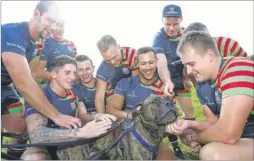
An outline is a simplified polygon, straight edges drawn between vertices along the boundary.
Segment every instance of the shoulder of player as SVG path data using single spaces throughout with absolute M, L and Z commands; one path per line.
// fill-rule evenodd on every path
M 243 72 L 241 74 L 241 75 L 245 74 L 249 75 L 248 72 L 252 72 L 252 76 L 253 74 L 254 62 L 248 58 L 244 57 L 232 57 L 230 58 L 225 60 L 223 68 L 221 72 L 223 77 L 228 74 L 231 73 L 230 75 L 232 76 L 236 75 L 235 76 L 239 75 L 236 73 L 239 71 Z
M 130 85 L 132 83 L 136 83 L 138 79 L 138 76 L 129 76 L 131 77 L 123 78 L 117 83 L 125 85 L 126 86 Z
M 164 38 L 166 38 L 166 36 L 164 30 L 163 32 L 164 28 L 162 28 L 155 34 L 154 38 L 154 42 L 155 40 L 159 41 L 160 39 L 160 41 L 164 40 L 168 40 Z
M 3 37 L 8 37 L 9 40 L 11 38 L 21 40 L 28 41 L 28 38 L 26 38 L 23 31 L 22 32 L 22 27 L 21 25 L 23 24 L 19 23 L 7 23 L 9 24 L 5 24 L 1 26 L 1 33 Z
M 230 37 L 218 36 L 219 37 L 214 37 L 215 41 L 218 43 L 220 43 L 228 41 L 229 43 L 232 42 L 237 42 L 237 41 Z
M 225 57 L 224 59 L 225 63 L 223 64 L 225 64 L 225 68 L 228 69 L 232 68 L 233 67 L 245 67 L 243 66 L 249 67 L 254 67 L 254 66 L 253 66 L 254 62 L 248 58 L 244 57 Z

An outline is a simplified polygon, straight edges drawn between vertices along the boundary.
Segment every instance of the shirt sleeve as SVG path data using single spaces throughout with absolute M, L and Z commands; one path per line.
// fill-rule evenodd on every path
M 104 60 L 100 65 L 97 71 L 96 76 L 97 79 L 100 79 L 107 82 L 110 82 L 110 79 L 112 74 L 111 72 L 113 71 L 109 68 L 111 68 L 109 64 L 107 64 Z
M 240 59 L 235 59 L 230 62 L 225 69 L 221 78 L 221 84 L 220 88 L 222 93 L 222 99 L 223 99 L 230 96 L 237 95 L 247 95 L 253 97 L 254 97 L 254 91 L 253 93 L 254 87 L 254 81 L 253 83 L 254 77 L 254 62 L 246 58 L 242 58 Z
M 163 46 L 163 40 L 162 35 L 159 34 L 161 33 L 157 33 L 153 40 L 153 45 L 152 45 L 157 55 L 158 54 L 165 54 L 165 52 Z
M 33 114 L 40 114 L 40 112 L 39 112 L 31 106 L 31 105 L 26 102 L 25 105 L 25 117 L 27 117 Z M 44 89 L 44 93 L 48 100 L 51 102 L 51 97 L 49 93 L 45 90 Z
M 136 51 L 133 56 L 133 57 L 130 68 L 131 68 L 132 71 L 134 71 L 138 70 L 137 63 L 137 56 Z
M 17 31 L 13 29 L 9 30 L 11 29 L 3 28 L 2 26 L 1 44 L 1 53 L 8 52 L 12 52 L 23 56 L 26 57 L 27 44 L 25 39 L 23 38 L 22 34 Z
M 128 83 L 128 79 L 130 78 L 124 78 L 122 79 L 118 82 L 114 91 L 115 94 L 118 94 L 124 97 L 126 96 L 126 91 Z
M 220 52 L 221 56 L 226 57 L 234 56 L 239 57 L 246 57 L 248 56 L 245 50 L 242 48 L 238 42 L 230 38 L 226 37 L 217 37 L 216 40 L 219 52 Z

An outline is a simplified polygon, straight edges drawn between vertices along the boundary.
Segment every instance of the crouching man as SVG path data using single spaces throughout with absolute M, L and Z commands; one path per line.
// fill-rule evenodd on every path
M 83 138 L 90 138 L 98 136 L 105 133 L 110 127 L 111 129 L 112 121 L 116 121 L 116 117 L 108 114 L 101 114 L 91 115 L 87 114 L 83 102 L 79 102 L 78 98 L 74 92 L 71 89 L 76 77 L 75 77 L 77 65 L 75 59 L 68 56 L 59 56 L 53 60 L 53 61 L 50 65 L 51 80 L 49 85 L 43 89 L 44 93 L 48 99 L 58 110 L 66 115 L 79 117 L 82 121 L 83 125 L 81 128 L 78 128 L 75 123 L 70 123 L 73 125 L 73 129 L 67 129 L 57 126 L 53 121 L 48 118 L 44 116 L 34 109 L 28 104 L 26 104 L 25 115 L 26 119 L 26 123 L 29 136 L 31 143 L 53 143 L 67 141 L 72 141 Z M 27 160 L 40 160 L 57 159 L 56 152 L 58 147 L 42 147 L 32 147 L 28 148 L 22 156 L 22 159 Z
M 253 152 L 254 150 L 254 114 L 253 99 L 254 95 L 253 91 L 254 87 L 253 81 L 254 75 L 254 62 L 247 58 L 233 57 L 225 59 L 221 57 L 213 37 L 206 32 L 192 31 L 194 32 L 188 32 L 181 40 L 178 47 L 178 54 L 180 55 L 182 62 L 186 65 L 188 74 L 192 74 L 198 82 L 207 82 L 209 88 L 203 87 L 201 88 L 209 91 L 201 95 L 209 98 L 215 106 L 210 106 L 204 107 L 204 109 L 206 120 L 202 122 L 187 120 L 178 120 L 174 123 L 168 126 L 168 132 L 185 136 L 185 139 L 189 140 L 187 144 L 195 149 L 199 147 L 197 143 L 204 145 L 201 150 L 199 155 L 202 160 L 253 160 L 254 156 Z M 197 133 L 188 138 L 185 132 L 190 132 L 191 129 Z

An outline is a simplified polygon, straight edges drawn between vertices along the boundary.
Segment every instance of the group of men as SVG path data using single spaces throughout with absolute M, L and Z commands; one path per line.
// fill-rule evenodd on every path
M 181 27 L 182 15 L 181 7 L 174 5 L 166 5 L 162 12 L 162 18 L 163 26 L 156 35 L 151 46 L 142 47 L 136 50 L 130 47 L 121 47 L 111 35 L 104 35 L 97 43 L 97 47 L 102 56 L 103 60 L 96 73 L 96 78 L 93 77 L 95 67 L 92 61 L 88 56 L 79 54 L 73 42 L 64 39 L 64 25 L 58 7 L 54 2 L 46 1 L 40 1 L 35 8 L 33 18 L 28 22 L 6 24 L 2 26 L 1 61 L 2 66 L 1 73 L 1 102 L 2 124 L 9 132 L 28 132 L 31 143 L 49 143 L 73 140 L 98 136 L 106 132 L 117 119 L 132 119 L 132 109 L 152 94 L 169 96 L 178 101 L 184 113 L 183 119 L 167 126 L 168 138 L 173 147 L 174 154 L 164 140 L 159 146 L 157 160 L 169 160 L 184 157 L 178 145 L 177 136 L 180 136 L 181 141 L 194 150 L 199 152 L 200 159 L 253 159 L 254 129 L 253 87 L 254 63 L 247 56 L 247 54 L 236 41 L 225 37 L 212 37 L 204 24 L 197 22 L 191 24 L 185 29 Z M 8 154 L 17 156 L 27 160 L 56 159 L 56 151 L 58 147 L 32 148 L 8 148 Z M 203 107 L 205 118 L 203 122 L 195 121 L 194 107 L 192 103 L 190 87 L 191 81 L 195 85 L 198 97 Z M 24 97 L 25 105 L 20 101 L 20 97 Z M 16 124 L 15 128 L 9 124 Z M 16 144 L 20 140 L 14 140 Z M 16 88 L 20 95 L 16 92 Z

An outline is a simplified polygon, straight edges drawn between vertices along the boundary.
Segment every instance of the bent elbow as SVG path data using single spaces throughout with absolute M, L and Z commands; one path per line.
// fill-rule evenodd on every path
M 239 139 L 240 139 L 241 135 L 232 133 L 231 131 L 230 133 L 226 133 L 224 136 L 222 141 L 223 143 L 232 145 L 236 144 Z

